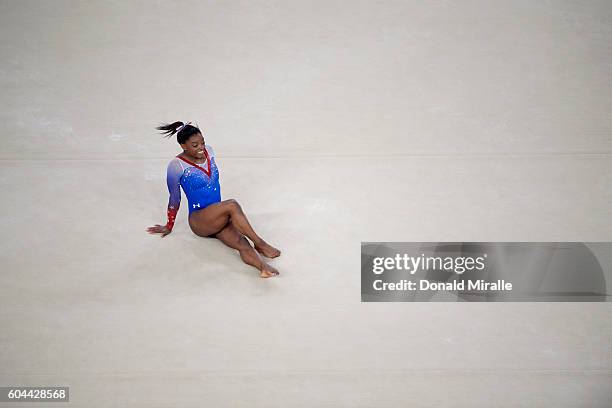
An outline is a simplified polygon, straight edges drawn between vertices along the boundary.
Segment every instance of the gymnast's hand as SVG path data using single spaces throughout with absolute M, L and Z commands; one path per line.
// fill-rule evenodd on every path
M 171 230 L 167 226 L 161 225 L 157 225 L 156 223 L 156 225 L 152 227 L 148 227 L 147 230 L 150 234 L 153 234 L 160 233 L 162 238 L 169 234 L 170 234 Z

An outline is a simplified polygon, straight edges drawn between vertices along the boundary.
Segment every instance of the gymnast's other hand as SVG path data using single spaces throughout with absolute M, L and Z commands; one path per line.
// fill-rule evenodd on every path
M 167 226 L 161 225 L 156 224 L 156 225 L 152 227 L 148 227 L 147 230 L 150 234 L 153 234 L 160 233 L 162 238 L 169 234 L 170 234 L 171 230 Z

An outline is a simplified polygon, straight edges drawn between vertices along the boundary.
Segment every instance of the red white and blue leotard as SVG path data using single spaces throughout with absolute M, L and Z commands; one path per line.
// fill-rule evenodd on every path
M 205 154 L 207 158 L 206 163 L 201 164 L 197 164 L 178 156 L 172 159 L 167 166 L 167 184 L 170 196 L 168 206 L 168 220 L 167 227 L 172 229 L 180 205 L 181 197 L 180 188 L 181 186 L 188 200 L 189 208 L 189 214 L 207 207 L 211 204 L 221 201 L 221 192 L 219 180 L 219 172 L 216 164 L 214 151 L 210 145 L 206 145 Z

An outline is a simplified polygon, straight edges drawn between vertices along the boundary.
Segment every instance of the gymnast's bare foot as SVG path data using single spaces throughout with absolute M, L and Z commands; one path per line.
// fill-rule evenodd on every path
M 259 244 L 254 245 L 254 247 L 258 252 L 266 257 L 270 258 L 274 258 L 280 256 L 281 252 L 281 251 L 273 247 L 264 241 L 263 241 Z
M 278 270 L 264 262 L 260 273 L 260 277 L 264 278 L 268 278 L 270 277 L 279 275 L 279 274 Z

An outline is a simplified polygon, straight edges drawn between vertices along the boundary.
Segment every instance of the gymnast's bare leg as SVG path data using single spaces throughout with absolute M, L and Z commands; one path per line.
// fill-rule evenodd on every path
M 231 223 L 237 231 L 251 240 L 256 250 L 263 255 L 269 258 L 274 258 L 280 255 L 281 251 L 273 247 L 256 234 L 238 202 L 233 199 L 229 199 L 210 205 L 203 209 L 191 213 L 189 217 L 189 224 L 193 232 L 197 235 L 205 237 L 221 232 L 227 225 Z
M 239 251 L 241 259 L 247 264 L 251 265 L 260 270 L 260 277 L 265 278 L 275 276 L 279 274 L 278 270 L 274 268 L 262 260 L 257 252 L 253 248 L 250 243 L 242 233 L 236 228 L 232 222 L 230 222 L 221 230 L 213 236 L 218 239 L 228 246 Z

